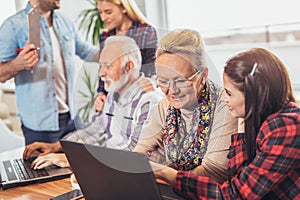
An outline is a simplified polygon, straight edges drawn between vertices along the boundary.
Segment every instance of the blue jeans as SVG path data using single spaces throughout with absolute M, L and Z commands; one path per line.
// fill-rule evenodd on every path
M 78 128 L 79 128 L 76 120 L 76 127 L 75 125 L 75 121 L 70 119 L 70 113 L 68 112 L 69 113 L 59 114 L 59 124 L 60 130 L 56 131 L 35 131 L 28 128 L 22 124 L 22 128 L 23 134 L 25 138 L 25 144 L 27 145 L 37 141 L 40 142 L 52 143 L 57 141 L 63 137 L 67 134 L 74 131 Z

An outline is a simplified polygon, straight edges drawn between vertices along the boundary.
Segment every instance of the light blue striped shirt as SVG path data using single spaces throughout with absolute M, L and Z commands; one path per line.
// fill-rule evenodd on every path
M 148 92 L 143 91 L 138 82 L 139 78 L 125 91 L 123 95 L 118 98 L 114 98 L 114 93 L 108 93 L 106 101 L 102 112 L 97 115 L 92 123 L 84 129 L 76 131 L 67 135 L 62 139 L 94 145 L 105 146 L 109 148 L 128 150 L 133 150 L 138 141 L 142 129 L 148 123 L 149 117 L 157 104 L 163 97 L 162 93 L 158 88 L 154 91 Z

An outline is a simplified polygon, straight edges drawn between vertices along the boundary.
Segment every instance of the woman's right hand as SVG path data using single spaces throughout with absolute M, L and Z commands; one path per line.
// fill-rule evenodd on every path
M 170 167 L 157 163 L 150 161 L 149 160 L 150 165 L 155 176 L 157 178 L 161 179 L 165 181 L 172 186 L 174 186 L 176 180 L 177 170 L 174 169 Z

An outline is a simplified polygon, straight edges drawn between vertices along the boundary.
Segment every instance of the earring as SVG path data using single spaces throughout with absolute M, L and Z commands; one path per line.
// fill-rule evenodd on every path
M 205 77 L 202 77 L 202 85 L 205 85 L 206 79 Z

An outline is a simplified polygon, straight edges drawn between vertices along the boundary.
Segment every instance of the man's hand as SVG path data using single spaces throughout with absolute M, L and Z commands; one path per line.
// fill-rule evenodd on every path
M 103 109 L 106 98 L 106 95 L 103 93 L 99 93 L 95 100 L 94 105 L 95 110 L 98 111 L 102 111 Z
M 35 142 L 31 144 L 26 146 L 24 151 L 23 154 L 23 159 L 27 160 L 29 157 L 34 156 L 45 155 L 51 153 L 59 152 L 62 150 L 61 146 L 59 142 L 51 143 Z
M 24 70 L 30 70 L 32 71 L 34 66 L 38 63 L 38 56 L 37 51 L 34 45 L 27 42 L 27 44 L 23 47 L 25 48 L 14 50 L 18 51 L 18 55 L 15 59 L 5 62 L 0 62 L 0 82 L 4 82 L 10 79 L 15 76 L 19 73 Z
M 19 53 L 17 57 L 13 61 L 17 71 L 26 70 L 32 70 L 35 65 L 37 64 L 38 60 L 38 56 L 37 51 L 34 45 L 28 42 L 24 47 Z
M 46 155 L 40 156 L 38 156 L 32 163 L 31 167 L 34 169 L 41 169 L 47 167 L 51 165 L 55 165 L 61 167 L 70 167 L 70 166 L 67 159 L 65 154 L 63 153 L 51 153 Z

